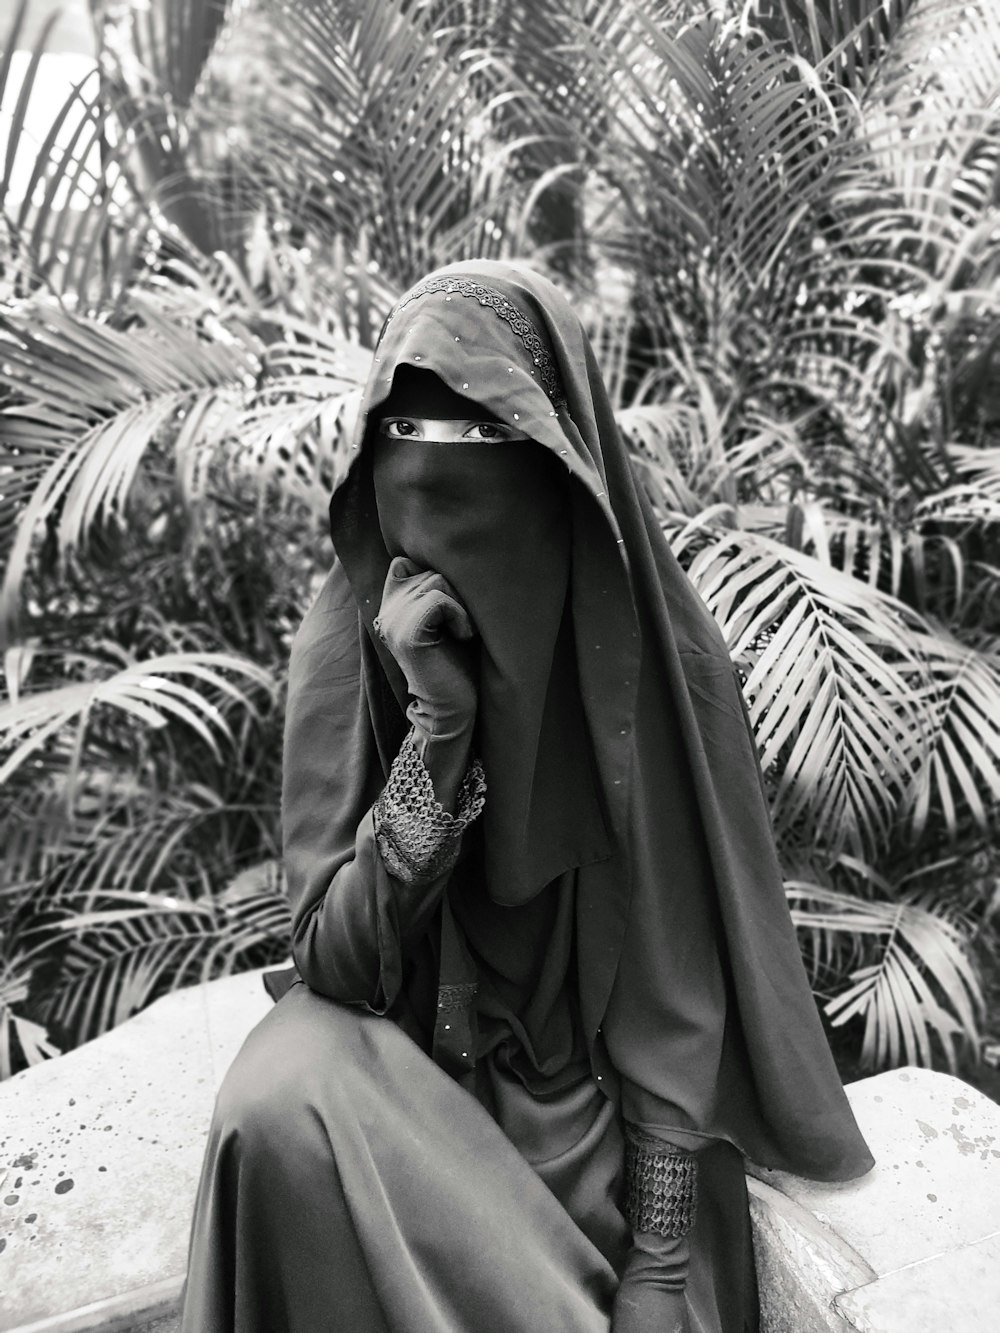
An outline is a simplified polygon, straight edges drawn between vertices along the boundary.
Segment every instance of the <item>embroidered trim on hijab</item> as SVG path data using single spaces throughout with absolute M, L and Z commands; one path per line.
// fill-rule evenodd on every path
M 447 301 L 453 294 L 475 298 L 481 306 L 491 308 L 508 323 L 527 351 L 538 371 L 538 375 L 547 394 L 556 407 L 564 407 L 566 400 L 557 368 L 543 337 L 528 317 L 498 289 L 468 278 L 454 276 L 431 278 L 419 283 L 401 298 L 388 314 L 379 337 L 380 341 L 393 317 L 414 300 L 431 293 L 443 292 Z

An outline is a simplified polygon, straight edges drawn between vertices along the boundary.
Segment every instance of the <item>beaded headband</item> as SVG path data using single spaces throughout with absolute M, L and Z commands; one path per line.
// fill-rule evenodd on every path
M 540 334 L 527 316 L 501 292 L 474 279 L 460 276 L 426 278 L 399 300 L 386 318 L 383 333 L 395 315 L 411 302 L 427 294 L 443 292 L 447 301 L 453 294 L 477 299 L 481 306 L 494 310 L 498 317 L 503 318 L 523 344 L 532 360 L 543 388 L 555 406 L 560 407 L 565 404 L 565 397 L 556 365 Z

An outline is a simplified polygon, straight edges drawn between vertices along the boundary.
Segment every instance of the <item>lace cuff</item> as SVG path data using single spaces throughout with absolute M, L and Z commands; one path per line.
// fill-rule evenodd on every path
M 627 1187 L 625 1216 L 634 1231 L 655 1233 L 665 1237 L 682 1237 L 690 1231 L 694 1223 L 697 1199 L 697 1163 L 694 1155 L 673 1147 L 661 1139 L 645 1133 L 626 1121 L 625 1128 L 626 1177 Z
M 406 737 L 390 770 L 389 778 L 373 809 L 376 844 L 385 867 L 392 876 L 407 884 L 416 885 L 430 882 L 451 869 L 457 859 L 463 830 L 478 816 L 485 802 L 486 783 L 481 762 L 477 759 L 470 765 L 458 792 L 456 813 L 452 816 L 437 800 L 431 778 L 415 746 L 412 729 Z

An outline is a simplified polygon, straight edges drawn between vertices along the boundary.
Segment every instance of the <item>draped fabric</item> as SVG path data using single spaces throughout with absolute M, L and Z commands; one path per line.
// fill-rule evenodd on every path
M 632 470 L 591 347 L 568 301 L 543 277 L 514 265 L 475 261 L 442 268 L 401 299 L 382 332 L 359 415 L 353 460 L 333 493 L 330 509 L 338 588 L 346 578 L 356 607 L 369 724 L 384 765 L 391 761 L 400 733 L 406 683 L 372 629 L 390 556 L 380 532 L 372 478 L 373 432 L 400 366 L 433 372 L 452 390 L 519 430 L 566 471 L 571 516 L 569 605 L 579 689 L 610 847 L 602 857 L 603 827 L 582 828 L 571 794 L 525 834 L 517 882 L 488 886 L 495 901 L 521 901 L 571 868 L 576 872 L 575 932 L 578 1003 L 595 1076 L 631 1120 L 684 1146 L 724 1138 L 757 1161 L 820 1179 L 851 1179 L 873 1162 L 850 1111 L 815 1008 L 786 904 L 754 743 L 735 672 L 718 628 L 673 556 Z M 298 879 L 294 829 L 290 888 L 299 938 L 337 866 L 327 862 Z M 285 807 L 326 803 L 325 793 L 303 791 L 292 750 Z M 290 700 L 290 736 L 315 723 L 306 713 L 299 723 Z M 321 968 L 303 950 L 303 959 L 322 989 Z
M 445 576 L 472 617 L 476 632 L 477 682 L 476 751 L 489 775 L 489 799 L 481 816 L 482 874 L 491 899 L 508 905 L 526 901 L 566 867 L 606 857 L 611 851 L 579 696 L 567 688 L 575 667 L 571 644 L 555 659 L 567 598 L 570 561 L 570 514 L 566 469 L 533 442 L 439 444 L 405 439 L 379 439 L 373 448 L 373 480 L 381 536 L 390 555 L 402 555 Z M 435 401 L 426 391 L 416 400 L 409 392 L 402 401 Z
M 516 266 L 476 261 L 440 270 L 404 296 L 387 320 L 375 354 L 349 462 L 329 506 L 335 564 L 295 638 L 289 668 L 282 823 L 295 969 L 267 981 L 278 1005 L 252 1033 L 227 1075 L 215 1112 L 195 1212 L 182 1333 L 275 1333 L 350 1328 L 357 1333 L 526 1333 L 537 1328 L 604 1333 L 631 1235 L 622 1215 L 622 1120 L 699 1155 L 700 1199 L 687 1293 L 693 1333 L 754 1333 L 758 1317 L 742 1156 L 819 1180 L 852 1179 L 873 1163 L 848 1106 L 817 1015 L 787 908 L 751 729 L 722 635 L 674 558 L 632 470 L 588 341 L 568 302 L 544 279 Z M 405 679 L 373 628 L 389 563 L 396 553 L 445 569 L 478 628 L 480 707 L 475 742 L 484 752 L 488 813 L 466 832 L 458 865 L 433 883 L 411 886 L 388 875 L 376 848 L 372 812 L 407 729 Z M 450 458 L 375 437 L 398 370 L 428 372 L 526 440 L 452 447 Z M 435 493 L 456 502 L 437 512 Z
M 513 1079 L 487 1109 L 428 1058 L 395 1023 L 320 995 L 298 982 L 249 1035 L 219 1092 L 195 1206 L 181 1333 L 600 1333 L 606 1333 L 617 1280 L 614 1262 L 629 1240 L 615 1203 L 622 1162 L 622 1142 L 612 1105 L 581 1082 L 554 1109 L 530 1105 Z M 702 1197 L 692 1242 L 692 1265 L 688 1288 L 692 1333 L 743 1333 L 756 1328 L 756 1294 L 749 1245 L 746 1192 L 739 1156 L 721 1143 L 701 1155 Z

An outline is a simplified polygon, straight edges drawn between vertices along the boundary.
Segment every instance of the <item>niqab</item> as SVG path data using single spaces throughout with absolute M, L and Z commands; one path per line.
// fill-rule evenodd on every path
M 384 436 L 373 441 L 373 481 L 380 531 L 388 557 L 402 555 L 445 576 L 470 614 L 477 633 L 478 700 L 475 745 L 488 775 L 489 799 L 479 821 L 486 892 L 498 905 L 525 903 L 564 870 L 607 856 L 610 851 L 569 644 L 560 635 L 569 582 L 570 516 L 566 469 L 534 441 L 437 443 Z M 405 416 L 441 416 L 459 411 L 462 400 L 425 384 L 413 384 L 412 376 L 400 391 L 398 377 L 385 410 Z

